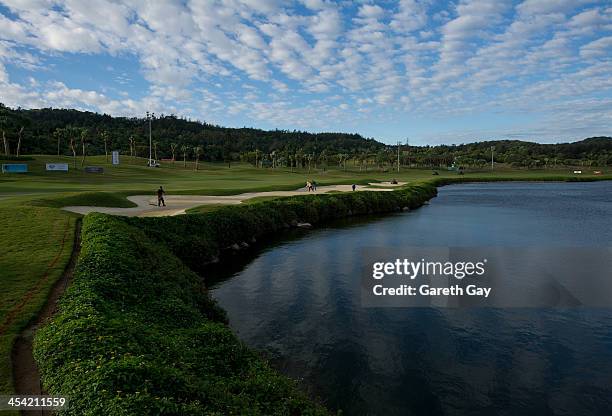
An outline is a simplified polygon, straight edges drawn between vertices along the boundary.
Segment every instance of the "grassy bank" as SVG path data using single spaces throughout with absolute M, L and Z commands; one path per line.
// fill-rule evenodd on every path
M 435 195 L 435 186 L 417 185 L 397 192 L 325 195 L 264 201 L 250 205 L 226 207 L 212 213 L 154 219 L 124 218 L 95 214 L 85 217 L 82 232 L 82 250 L 73 283 L 62 300 L 58 314 L 36 335 L 35 354 L 46 387 L 50 393 L 66 395 L 71 399 L 69 414 L 188 414 L 326 414 L 325 410 L 302 394 L 293 382 L 274 371 L 256 354 L 241 344 L 225 324 L 224 316 L 202 289 L 200 278 L 186 266 L 198 269 L 204 261 L 217 257 L 222 249 L 233 244 L 261 237 L 302 221 L 317 223 L 346 216 L 393 211 L 406 207 L 416 208 Z
M 23 328 L 33 319 L 44 304 L 52 286 L 62 273 L 69 259 L 72 249 L 76 216 L 56 209 L 26 206 L 12 207 L 0 206 L 0 226 L 2 230 L 2 248 L 0 252 L 0 275 L 2 286 L 0 293 L 0 392 L 12 392 L 11 351 L 14 341 Z
M 224 322 L 224 316 L 203 291 L 199 277 L 187 268 L 162 245 L 149 239 L 143 232 L 116 217 L 93 214 L 84 218 L 82 234 L 82 249 L 74 280 L 61 302 L 59 311 L 52 321 L 36 334 L 35 355 L 40 368 L 45 386 L 51 394 L 60 394 L 70 397 L 70 406 L 66 413 L 73 415 L 94 414 L 117 415 L 151 414 L 162 415 L 256 414 L 275 415 L 298 414 L 325 414 L 324 409 L 308 400 L 295 386 L 293 382 L 275 372 L 256 354 L 240 343 Z

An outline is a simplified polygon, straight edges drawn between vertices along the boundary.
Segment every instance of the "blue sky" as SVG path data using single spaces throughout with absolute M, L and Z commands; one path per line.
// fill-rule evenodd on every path
M 116 115 L 141 116 L 147 111 L 184 116 L 227 126 L 355 132 L 390 143 L 408 140 L 413 144 L 459 143 L 487 139 L 514 138 L 545 142 L 569 141 L 591 136 L 612 134 L 612 5 L 607 1 L 569 0 L 528 0 L 515 2 L 495 0 L 446 2 L 430 0 L 346 1 L 309 0 L 293 1 L 268 0 L 96 1 L 0 0 L 0 101 L 12 107 L 64 107 L 84 109 Z

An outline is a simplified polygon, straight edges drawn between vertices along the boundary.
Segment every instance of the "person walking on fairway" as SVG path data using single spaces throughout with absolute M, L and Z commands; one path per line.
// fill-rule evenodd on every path
M 157 191 L 158 204 L 158 208 L 159 207 L 163 205 L 164 207 L 166 206 L 164 198 L 165 191 L 163 189 L 161 185 Z

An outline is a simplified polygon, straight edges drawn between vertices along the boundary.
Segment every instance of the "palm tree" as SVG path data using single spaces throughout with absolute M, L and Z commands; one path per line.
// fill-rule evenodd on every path
M 172 160 L 174 164 L 175 161 L 175 155 L 176 149 L 178 145 L 175 143 L 170 143 L 171 150 L 172 156 Z
M 130 157 L 134 158 L 135 148 L 135 140 L 133 136 L 131 136 L 128 138 L 130 149 Z
M 2 128 L 2 136 L 5 156 L 9 156 L 10 154 L 9 143 L 7 137 L 6 139 L 6 134 L 5 130 L 8 124 L 8 117 L 4 116 L 0 117 L 0 125 Z
M 18 141 L 16 151 L 16 156 L 19 157 L 20 155 L 20 151 L 21 147 L 22 137 L 24 129 L 23 125 L 19 130 L 18 135 Z
M 109 136 L 108 132 L 104 130 L 103 132 L 102 130 L 101 136 L 104 144 L 105 158 L 106 163 L 108 163 L 108 142 Z
M 183 156 L 184 168 L 186 168 L 186 159 L 187 153 L 189 149 L 190 148 L 186 145 L 182 145 L 181 148 L 181 152 L 182 150 Z
M 195 146 L 193 150 L 194 150 L 195 158 L 195 165 L 194 170 L 198 171 L 198 166 L 199 156 L 202 150 L 202 147 L 200 146 Z
M 61 140 L 65 135 L 65 129 L 59 128 L 55 128 L 57 129 L 53 132 L 53 136 L 57 139 L 57 155 L 59 158 L 60 154 L 60 146 Z
M 80 130 L 80 138 L 82 150 L 82 155 L 81 166 L 83 166 L 85 162 L 86 154 L 86 149 L 88 129 L 84 128 L 78 130 Z
M 77 166 L 76 153 L 76 140 L 72 131 L 74 129 L 70 129 L 69 137 L 70 143 L 69 145 L 73 155 L 74 166 L 75 170 Z

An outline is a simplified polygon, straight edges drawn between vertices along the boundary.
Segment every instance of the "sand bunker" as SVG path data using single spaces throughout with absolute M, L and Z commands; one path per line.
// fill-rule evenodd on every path
M 175 195 L 169 194 L 165 196 L 166 207 L 158 207 L 156 195 L 139 195 L 129 196 L 127 199 L 136 204 L 136 207 L 128 208 L 99 207 L 91 206 L 67 206 L 62 209 L 81 214 L 86 214 L 92 212 L 99 212 L 113 215 L 134 216 L 168 216 L 184 214 L 186 210 L 197 206 L 209 204 L 239 204 L 248 199 L 264 196 L 286 196 L 305 195 L 309 193 L 305 187 L 294 191 L 277 191 L 245 193 L 236 195 L 222 196 L 194 195 Z M 380 188 L 367 188 L 363 186 L 357 186 L 357 191 L 392 191 L 394 187 L 404 185 L 405 181 L 394 185 L 386 181 L 379 183 L 371 183 L 371 185 L 388 187 L 390 189 Z M 331 191 L 342 192 L 352 192 L 351 185 L 332 185 L 330 186 L 321 186 L 317 188 L 316 194 L 327 193 Z

